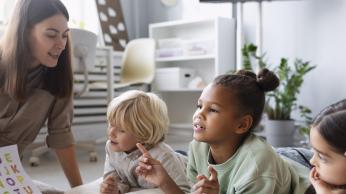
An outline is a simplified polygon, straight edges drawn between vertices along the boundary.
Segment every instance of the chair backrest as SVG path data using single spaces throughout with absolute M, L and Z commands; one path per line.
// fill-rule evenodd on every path
M 131 84 L 136 83 L 146 83 L 150 84 L 153 81 L 155 72 L 155 39 L 143 38 L 141 39 L 135 39 L 130 41 L 126 46 L 122 60 L 121 73 L 121 83 L 129 83 Z
M 83 73 L 84 77 L 83 84 L 74 84 L 74 91 L 76 96 L 82 96 L 82 94 L 88 91 L 89 78 L 88 77 L 88 71 L 93 70 L 95 63 L 96 53 L 97 35 L 94 33 L 86 30 L 80 29 L 72 28 L 70 29 L 71 35 L 71 43 L 73 50 L 72 54 L 73 73 Z M 79 81 L 81 80 L 76 80 Z
M 95 33 L 82 29 L 72 28 L 70 29 L 71 35 L 71 43 L 73 50 L 73 59 L 72 57 L 73 63 L 73 68 L 75 72 L 82 72 L 84 71 L 80 63 L 80 59 L 83 58 L 86 68 L 90 70 L 94 67 L 95 63 L 96 53 L 97 35 Z

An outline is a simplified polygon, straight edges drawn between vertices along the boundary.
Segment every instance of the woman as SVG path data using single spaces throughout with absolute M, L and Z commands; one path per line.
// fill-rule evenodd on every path
M 73 79 L 71 67 L 71 51 L 69 37 L 69 30 L 67 24 L 69 17 L 67 10 L 59 0 L 18 0 L 5 33 L 2 38 L 0 44 L 0 146 L 4 146 L 13 144 L 17 144 L 19 152 L 22 156 L 23 151 L 27 145 L 33 142 L 43 125 L 47 122 L 48 134 L 46 141 L 47 145 L 55 150 L 61 165 L 69 182 L 72 187 L 83 184 L 81 178 L 75 155 L 74 142 L 73 136 L 71 132 L 71 125 L 73 114 L 72 95 L 73 97 Z

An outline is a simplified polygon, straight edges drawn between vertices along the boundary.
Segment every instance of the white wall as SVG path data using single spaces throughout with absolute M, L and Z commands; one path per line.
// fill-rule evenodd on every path
M 306 79 L 301 91 L 298 102 L 309 106 L 315 114 L 324 107 L 330 104 L 346 97 L 346 57 L 346 22 L 346 0 L 304 0 L 306 1 L 263 3 L 263 19 L 264 23 L 263 34 L 263 49 L 266 53 L 272 64 L 278 64 L 280 57 L 288 57 L 292 60 L 297 57 L 308 60 L 317 65 L 317 68 L 307 75 Z M 254 16 L 254 6 L 250 5 L 244 9 L 247 13 L 246 16 Z M 253 39 L 254 34 L 247 34 L 248 39 Z M 247 27 L 251 29 L 251 24 Z M 297 117 L 297 113 L 293 116 Z
M 162 4 L 159 0 L 123 0 L 121 1 L 125 19 L 128 27 L 128 32 L 130 40 L 131 39 L 142 37 L 148 37 L 148 25 L 151 23 L 155 23 L 172 20 L 182 19 L 182 7 L 181 0 L 176 0 L 178 1 L 177 5 L 171 7 L 167 7 Z

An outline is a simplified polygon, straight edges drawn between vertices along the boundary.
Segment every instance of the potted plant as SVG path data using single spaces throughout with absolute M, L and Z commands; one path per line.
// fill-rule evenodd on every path
M 293 142 L 293 135 L 295 131 L 295 121 L 291 117 L 291 112 L 299 107 L 297 103 L 297 97 L 300 92 L 300 89 L 303 83 L 305 75 L 316 67 L 311 65 L 310 62 L 299 59 L 295 60 L 293 67 L 289 66 L 287 58 L 281 58 L 279 66 L 274 69 L 280 80 L 280 84 L 277 89 L 267 94 L 268 98 L 265 108 L 265 112 L 267 113 L 268 117 L 265 128 L 267 141 L 274 146 L 277 147 L 291 146 Z M 264 55 L 259 57 L 255 54 L 257 49 L 258 48 L 250 43 L 251 47 L 248 45 L 245 47 L 249 48 L 254 47 L 243 54 L 246 58 L 253 56 L 258 60 L 261 67 L 267 67 L 266 63 L 263 61 Z M 299 109 L 302 115 L 308 116 L 310 109 L 301 105 Z M 245 62 L 249 60 L 251 65 L 251 59 L 246 59 Z M 246 62 L 245 65 L 250 66 Z M 248 57 L 244 54 L 249 54 Z M 307 119 L 308 117 L 303 118 Z

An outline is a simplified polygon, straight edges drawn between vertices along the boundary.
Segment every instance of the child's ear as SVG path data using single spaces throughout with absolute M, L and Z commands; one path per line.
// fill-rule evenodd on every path
M 239 123 L 239 124 L 235 132 L 238 134 L 242 134 L 247 132 L 250 128 L 252 126 L 253 120 L 252 116 L 250 115 L 246 115 L 242 117 L 241 116 Z

